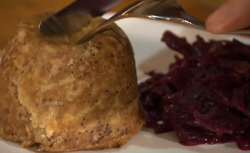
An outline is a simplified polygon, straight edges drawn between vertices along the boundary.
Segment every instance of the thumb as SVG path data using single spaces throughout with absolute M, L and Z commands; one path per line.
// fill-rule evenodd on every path
M 206 22 L 206 27 L 210 32 L 218 34 L 225 33 L 231 31 L 238 30 L 250 26 L 250 0 L 227 0 L 214 12 L 209 16 Z

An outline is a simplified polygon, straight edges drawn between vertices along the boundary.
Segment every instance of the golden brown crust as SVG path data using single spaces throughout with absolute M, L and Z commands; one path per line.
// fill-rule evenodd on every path
M 109 26 L 106 31 L 96 36 L 90 41 L 84 44 L 78 45 L 74 45 L 76 41 L 88 31 L 103 20 L 99 18 L 93 20 L 89 26 L 71 36 L 58 37 L 48 38 L 40 34 L 37 29 L 39 22 L 47 16 L 42 15 L 23 22 L 18 26 L 12 38 L 2 52 L 2 62 L 0 66 L 0 95 L 1 99 L 0 104 L 0 136 L 9 140 L 21 142 L 24 147 L 28 147 L 38 143 L 39 145 L 34 146 L 37 151 L 67 151 L 85 149 L 97 149 L 118 147 L 124 144 L 134 135 L 138 132 L 144 122 L 144 118 L 138 102 L 137 82 L 134 57 L 132 48 L 126 36 L 117 26 L 113 25 Z

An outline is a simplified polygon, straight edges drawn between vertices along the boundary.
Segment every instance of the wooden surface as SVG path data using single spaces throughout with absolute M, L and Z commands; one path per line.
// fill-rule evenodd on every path
M 57 11 L 74 1 L 75 0 L 0 0 L 0 29 L 1 27 L 0 34 L 0 49 L 3 48 L 11 34 L 16 25 L 22 20 L 30 16 L 40 13 L 51 11 Z M 216 7 L 220 5 L 223 0 L 178 0 L 189 13 L 195 16 L 200 19 L 205 20 L 206 18 Z M 122 0 L 119 5 L 112 10 L 113 11 L 118 11 L 122 8 L 136 1 L 137 0 Z

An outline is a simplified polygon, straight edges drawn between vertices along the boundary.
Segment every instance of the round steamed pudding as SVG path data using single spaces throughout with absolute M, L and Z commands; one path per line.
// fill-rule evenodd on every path
M 23 147 L 33 147 L 38 151 L 62 151 L 98 149 L 119 147 L 124 144 L 139 131 L 144 121 L 143 113 L 140 108 L 138 99 L 137 82 L 134 55 L 130 42 L 121 29 L 115 25 L 108 26 L 105 31 L 97 35 L 88 42 L 78 45 L 74 45 L 78 40 L 91 29 L 95 27 L 103 21 L 101 18 L 92 19 L 91 23 L 80 31 L 70 35 L 58 37 L 46 37 L 39 33 L 38 28 L 39 22 L 47 17 L 47 15 L 39 15 L 22 22 L 18 26 L 9 42 L 1 53 L 2 60 L 0 68 L 0 136 L 11 141 L 21 142 Z

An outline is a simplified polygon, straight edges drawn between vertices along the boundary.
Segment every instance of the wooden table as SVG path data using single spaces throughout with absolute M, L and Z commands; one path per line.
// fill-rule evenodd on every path
M 1 27 L 0 34 L 0 49 L 3 48 L 11 34 L 16 25 L 22 20 L 30 16 L 40 13 L 51 11 L 57 11 L 69 4 L 75 0 L 0 0 L 0 29 Z M 189 13 L 195 16 L 200 19 L 205 20 L 206 18 L 223 0 L 178 0 L 184 7 Z M 112 10 L 113 11 L 118 11 L 122 8 L 133 2 L 137 1 L 135 0 L 122 0 L 119 5 Z

